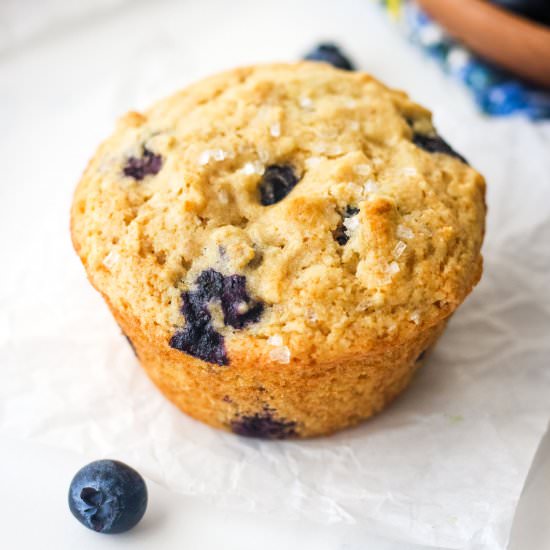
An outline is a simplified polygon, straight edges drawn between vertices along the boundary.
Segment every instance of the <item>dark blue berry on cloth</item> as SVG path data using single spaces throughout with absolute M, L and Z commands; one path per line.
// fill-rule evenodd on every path
M 273 409 L 265 408 L 263 412 L 250 415 L 239 416 L 231 422 L 231 429 L 235 434 L 247 437 L 274 440 L 279 440 L 291 438 L 297 435 L 296 430 L 296 422 L 275 418 Z
M 267 167 L 261 179 L 259 187 L 261 204 L 265 206 L 273 205 L 286 197 L 300 180 L 296 175 L 292 166 L 288 165 L 279 165 L 275 164 Z
M 223 313 L 225 325 L 241 330 L 251 323 L 258 322 L 264 309 L 263 303 L 250 297 L 246 289 L 246 278 L 241 275 L 234 275 L 226 276 L 212 269 L 207 269 L 198 276 L 195 282 L 196 289 L 182 293 L 182 313 L 186 322 L 184 327 L 173 335 L 169 343 L 171 347 L 208 362 L 220 365 L 228 365 L 229 361 L 225 348 L 224 337 L 212 326 L 212 318 L 209 307 L 210 302 L 219 302 Z
M 432 153 L 442 153 L 457 158 L 466 164 L 468 164 L 467 160 L 457 152 L 439 135 L 427 135 L 414 132 L 412 140 L 414 144 L 426 151 Z
M 341 245 L 345 245 L 349 240 L 349 236 L 344 225 L 343 220 L 354 216 L 359 213 L 359 209 L 348 205 L 342 214 L 342 220 L 333 232 L 333 236 L 336 241 Z
M 122 533 L 131 529 L 141 520 L 146 510 L 148 498 L 146 485 L 141 475 L 132 468 L 121 462 L 113 460 L 98 460 L 85 466 L 77 472 L 70 485 L 68 498 L 69 508 L 78 521 L 87 527 L 97 532 L 108 534 Z
M 303 57 L 306 60 L 324 62 L 328 63 L 337 68 L 351 71 L 355 69 L 355 68 L 351 62 L 334 43 L 321 43 Z
M 162 166 L 162 157 L 153 153 L 144 147 L 143 152 L 141 157 L 129 157 L 123 170 L 124 175 L 139 181 L 143 180 L 147 175 L 156 175 L 160 170 Z

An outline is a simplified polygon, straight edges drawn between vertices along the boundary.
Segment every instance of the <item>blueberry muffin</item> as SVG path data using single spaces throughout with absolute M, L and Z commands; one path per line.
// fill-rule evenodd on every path
M 181 409 L 197 419 L 238 434 L 275 439 L 326 434 L 354 424 L 378 412 L 407 386 L 427 349 L 438 339 L 448 319 L 481 277 L 485 211 L 483 178 L 435 132 L 430 112 L 366 74 L 336 69 L 323 63 L 305 62 L 239 68 L 204 80 L 160 102 L 144 113 L 131 112 L 121 119 L 113 135 L 102 144 L 88 166 L 75 193 L 71 221 L 73 243 L 95 288 L 101 293 L 153 382 Z

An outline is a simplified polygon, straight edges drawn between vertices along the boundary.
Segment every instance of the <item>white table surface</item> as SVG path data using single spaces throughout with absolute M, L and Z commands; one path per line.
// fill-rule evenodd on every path
M 176 550 L 186 549 L 209 550 L 279 550 L 283 549 L 350 550 L 421 550 L 421 547 L 388 542 L 372 536 L 358 526 L 327 526 L 301 522 L 270 521 L 250 514 L 238 514 L 213 508 L 193 498 L 176 495 L 147 479 L 150 498 L 148 510 L 142 522 L 131 532 L 115 536 L 99 535 L 82 527 L 70 514 L 66 502 L 68 487 L 73 474 L 90 458 L 50 448 L 34 443 L 0 438 L 0 485 L 2 492 L 0 503 L 0 524 L 2 528 L 2 547 L 11 550 L 40 548 L 44 550 L 114 550 L 130 547 L 135 550 Z M 550 437 L 547 437 L 536 458 L 516 515 L 510 550 L 544 550 L 550 548 L 549 496 L 550 492 Z
M 37 164 L 43 163 L 44 169 L 55 169 L 55 160 L 64 164 L 62 175 L 73 175 L 75 180 L 97 142 L 110 131 L 113 118 L 132 107 L 139 108 L 188 81 L 228 66 L 263 60 L 295 58 L 319 38 L 329 38 L 346 45 L 358 64 L 392 85 L 408 89 L 416 99 L 433 107 L 442 124 L 450 123 L 442 106 L 453 101 L 463 109 L 472 108 L 464 90 L 446 79 L 418 53 L 411 50 L 367 0 L 311 1 L 221 1 L 153 2 L 114 0 L 75 3 L 64 0 L 31 1 L 1 0 L 0 5 L 0 118 L 3 128 L 0 144 L 1 163 L 12 163 L 16 181 L 0 181 L 1 201 L 10 200 L 18 183 L 38 176 Z M 324 526 L 300 522 L 271 521 L 254 516 L 215 509 L 195 499 L 176 495 L 149 481 L 150 509 L 140 526 L 126 535 L 112 537 L 97 535 L 81 527 L 69 514 L 65 496 L 71 477 L 80 466 L 97 457 L 72 454 L 34 442 L 0 437 L 0 519 L 3 549 L 105 549 L 130 547 L 141 549 L 276 549 L 287 548 L 404 550 L 415 547 L 385 542 L 369 535 L 359 526 Z M 550 547 L 550 437 L 546 437 L 538 454 L 517 513 L 510 550 L 543 550 Z M 98 103 L 96 112 L 82 113 L 77 119 L 67 120 L 63 113 L 84 95 L 91 81 L 96 85 L 117 66 L 126 66 L 127 87 L 121 89 L 120 97 Z M 150 79 L 132 88 L 132 62 L 148 63 L 151 67 Z M 81 144 L 77 153 L 67 158 L 61 153 L 68 133 Z M 86 124 L 93 116 L 97 123 L 87 132 Z M 181 21 L 181 32 L 173 31 Z M 433 92 L 434 81 L 440 90 Z

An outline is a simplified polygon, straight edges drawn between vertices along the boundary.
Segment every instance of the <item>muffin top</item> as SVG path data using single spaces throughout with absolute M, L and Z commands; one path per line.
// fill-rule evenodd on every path
M 462 301 L 480 277 L 485 210 L 483 178 L 436 133 L 427 110 L 364 73 L 338 70 L 322 63 L 306 62 L 241 68 L 208 78 L 162 101 L 143 114 L 132 112 L 123 117 L 88 165 L 75 194 L 72 211 L 72 239 L 93 284 L 106 297 L 112 307 L 135 320 L 151 337 L 163 339 L 168 346 L 213 364 L 227 365 L 241 353 L 254 353 L 271 362 L 328 362 L 405 341 L 449 315 Z

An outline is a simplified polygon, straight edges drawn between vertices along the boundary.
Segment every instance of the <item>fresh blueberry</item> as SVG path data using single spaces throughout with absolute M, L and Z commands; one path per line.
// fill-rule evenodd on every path
M 318 45 L 303 58 L 306 60 L 324 62 L 328 63 L 337 68 L 350 71 L 354 70 L 354 66 L 335 44 L 331 43 L 322 43 Z
M 440 153 L 452 156 L 459 159 L 466 164 L 468 164 L 465 158 L 458 153 L 440 136 L 436 134 L 432 136 L 418 133 L 414 133 L 412 140 L 414 144 L 428 152 L 433 153 Z
M 293 167 L 289 165 L 272 165 L 267 167 L 262 177 L 259 188 L 260 192 L 261 204 L 265 206 L 274 204 L 285 198 L 295 186 L 299 180 L 294 171 Z
M 69 507 L 73 515 L 85 526 L 97 532 L 109 534 L 122 533 L 134 527 L 142 518 L 146 510 L 148 497 L 145 483 L 140 474 L 130 467 L 121 462 L 113 460 L 98 460 L 87 465 L 77 472 L 71 483 L 68 497 Z
M 162 166 L 162 157 L 153 153 L 144 147 L 143 152 L 141 157 L 129 157 L 123 171 L 124 175 L 139 181 L 143 180 L 148 175 L 156 175 L 160 170 Z
M 243 330 L 248 324 L 258 321 L 264 309 L 263 303 L 251 298 L 246 289 L 246 278 L 241 275 L 225 276 L 213 269 L 208 269 L 200 273 L 195 282 L 196 289 L 184 292 L 182 296 L 182 312 L 186 321 L 184 328 L 173 335 L 168 344 L 172 347 L 208 362 L 220 365 L 228 365 L 229 361 L 225 348 L 224 337 L 216 331 L 212 324 L 212 319 L 209 307 L 210 302 L 215 301 L 219 302 L 224 316 L 224 325 Z
M 263 412 L 250 415 L 240 416 L 231 422 L 231 429 L 235 434 L 247 437 L 275 440 L 280 440 L 290 438 L 296 436 L 296 422 L 275 418 L 273 409 L 265 408 Z
M 344 219 L 349 218 L 358 214 L 360 209 L 348 205 L 342 214 L 342 220 L 333 232 L 334 239 L 341 245 L 345 245 L 349 240 L 349 236 L 346 231 L 346 228 L 343 222 Z

